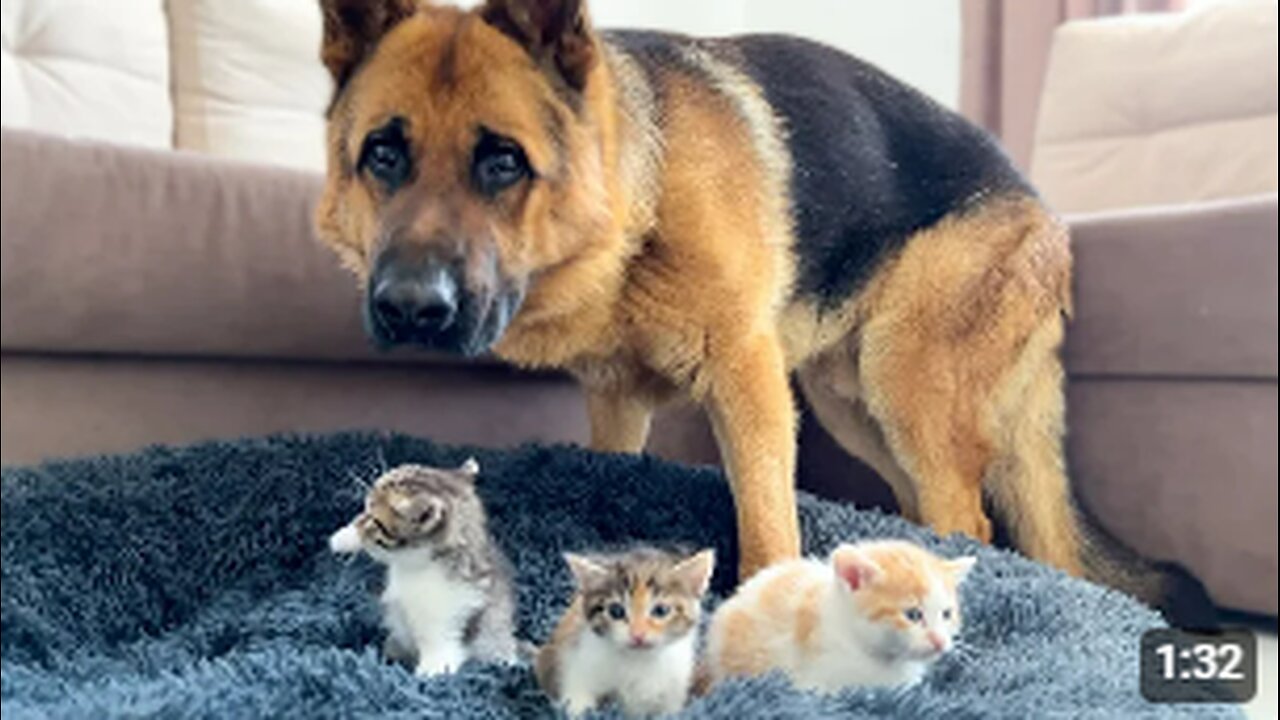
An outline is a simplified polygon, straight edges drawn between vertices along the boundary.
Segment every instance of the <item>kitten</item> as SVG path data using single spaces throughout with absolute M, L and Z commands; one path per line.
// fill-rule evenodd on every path
M 837 546 L 827 561 L 803 558 L 774 565 L 753 577 L 716 611 L 709 628 L 707 662 L 711 683 L 733 676 L 753 676 L 780 669 L 799 687 L 827 692 L 850 686 L 903 686 L 917 683 L 931 664 L 950 648 L 961 623 L 957 588 L 976 561 L 972 556 L 947 561 L 909 542 L 887 540 Z
M 365 552 L 387 567 L 386 586 L 381 598 L 388 635 L 383 651 L 390 659 L 414 664 L 416 674 L 424 676 L 454 671 L 469 658 L 513 663 L 516 656 L 513 619 L 514 603 L 510 568 L 503 554 L 487 533 L 485 512 L 473 486 L 480 468 L 473 458 L 457 469 L 439 469 L 416 465 L 401 465 L 378 477 L 366 498 L 364 511 L 330 538 L 330 548 L 337 553 Z
M 708 550 L 686 557 L 646 548 L 615 555 L 564 555 L 576 583 L 576 594 L 548 643 L 539 650 L 534 665 L 541 688 L 574 716 L 585 712 L 613 699 L 629 717 L 669 713 L 679 710 L 687 699 L 693 677 L 702 597 L 708 588 L 714 565 L 714 551 Z

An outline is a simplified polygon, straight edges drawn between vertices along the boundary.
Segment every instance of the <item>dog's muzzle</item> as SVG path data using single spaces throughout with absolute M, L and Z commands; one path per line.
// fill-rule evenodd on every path
M 473 356 L 487 351 L 501 336 L 524 298 L 521 285 L 493 280 L 494 289 L 469 289 L 462 280 L 458 265 L 427 262 L 390 261 L 378 263 L 368 285 L 365 312 L 366 328 L 373 342 L 383 348 L 406 344 L 416 345 L 427 349 Z
M 444 266 L 428 267 L 421 271 L 406 271 L 393 265 L 380 274 L 372 283 L 370 300 L 372 317 L 394 343 L 421 337 L 436 337 L 448 330 L 457 319 L 459 295 L 458 283 Z

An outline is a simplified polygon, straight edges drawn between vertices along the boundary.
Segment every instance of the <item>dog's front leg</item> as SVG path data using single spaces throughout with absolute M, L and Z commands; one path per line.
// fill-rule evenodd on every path
M 773 336 L 759 336 L 735 343 L 708 357 L 709 387 L 704 401 L 730 481 L 735 503 L 738 528 L 741 582 L 774 562 L 800 556 L 800 539 L 794 487 L 796 418 L 780 343 Z
M 591 433 L 591 447 L 596 451 L 638 453 L 643 450 L 648 438 L 652 413 L 652 406 L 638 395 L 612 388 L 607 390 L 587 389 L 587 404 Z

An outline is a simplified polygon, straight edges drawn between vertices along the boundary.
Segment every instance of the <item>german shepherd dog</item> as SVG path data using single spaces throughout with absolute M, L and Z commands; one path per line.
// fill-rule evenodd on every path
M 993 536 L 983 499 L 995 506 L 1021 552 L 1074 574 L 1094 577 L 1159 605 L 1187 578 L 1152 567 L 1100 537 L 1078 514 L 1063 467 L 1063 370 L 1057 353 L 1070 307 L 1071 258 L 1067 233 L 987 134 L 872 66 L 822 45 L 783 36 L 700 39 L 646 32 L 598 32 L 581 0 L 491 0 L 470 11 L 413 0 L 320 0 L 325 23 L 321 55 L 336 84 L 328 117 L 328 173 L 317 213 L 318 232 L 361 281 L 367 331 L 378 345 L 408 344 L 471 356 L 490 351 L 519 367 L 567 369 L 585 388 L 594 449 L 635 452 L 644 448 L 654 407 L 677 394 L 699 401 L 711 422 L 735 497 L 741 578 L 801 552 L 794 488 L 796 413 L 790 380 L 794 377 L 819 420 L 846 450 L 869 463 L 891 485 L 904 515 L 943 534 L 961 532 L 986 542 Z

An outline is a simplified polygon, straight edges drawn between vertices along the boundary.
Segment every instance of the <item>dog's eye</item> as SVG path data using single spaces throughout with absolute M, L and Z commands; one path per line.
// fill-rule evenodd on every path
M 492 197 L 532 175 L 531 169 L 523 149 L 515 141 L 485 132 L 475 147 L 472 168 L 473 181 L 478 191 L 487 196 Z
M 394 121 L 388 125 L 373 131 L 365 137 L 358 164 L 360 170 L 367 172 L 390 190 L 394 191 L 408 179 L 411 169 L 411 164 L 407 142 L 404 136 L 402 125 L 399 121 Z

